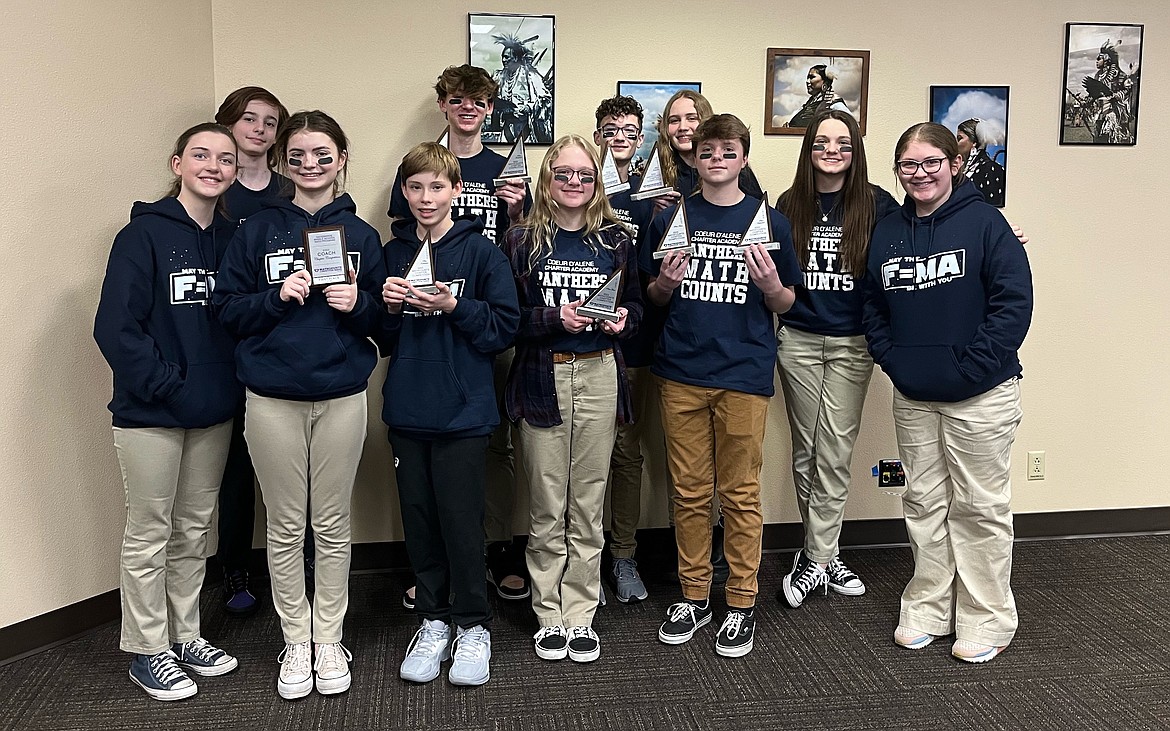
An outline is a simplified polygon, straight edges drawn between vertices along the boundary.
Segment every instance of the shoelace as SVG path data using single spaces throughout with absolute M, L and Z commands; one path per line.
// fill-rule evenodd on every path
M 474 627 L 460 633 L 455 642 L 454 658 L 458 661 L 474 661 L 480 659 L 486 653 L 489 636 L 489 632 L 481 627 Z
M 177 665 L 175 657 L 171 652 L 167 651 L 150 657 L 149 664 L 152 675 L 154 675 L 163 686 L 168 685 L 173 681 L 182 679 L 185 675 L 181 668 Z
M 227 575 L 226 580 L 229 588 L 232 594 L 236 594 L 248 590 L 249 578 L 247 572 L 239 571 Z
M 830 562 L 827 568 L 827 573 L 835 579 L 839 583 L 846 583 L 851 580 L 858 578 L 838 557 L 834 557 Z
M 695 615 L 699 608 L 695 605 L 689 602 L 680 602 L 672 605 L 668 610 L 670 614 L 669 618 L 671 622 L 678 622 L 689 615 L 690 622 L 693 624 L 697 621 Z
M 317 658 L 313 669 L 319 675 L 329 676 L 339 674 L 343 675 L 348 669 L 347 661 L 352 660 L 352 654 L 340 643 L 321 644 L 317 646 Z
M 184 645 L 184 651 L 205 663 L 211 663 L 220 650 L 209 644 L 204 638 L 200 637 Z
M 596 637 L 590 627 L 582 626 L 575 626 L 569 629 L 569 637 L 570 641 L 583 638 L 588 639 L 595 639 Z
M 311 650 L 308 642 L 292 644 L 287 644 L 276 660 L 282 664 L 282 674 L 286 667 L 292 673 L 298 675 L 306 675 L 310 672 L 311 662 Z
M 424 622 L 416 633 L 407 651 L 407 655 L 419 652 L 428 655 L 435 655 L 442 651 L 443 644 L 449 639 L 449 635 L 444 630 L 431 628 L 428 623 Z
M 725 634 L 729 637 L 736 637 L 740 632 L 743 623 L 746 617 L 746 613 L 735 611 L 730 611 L 727 616 L 720 629 L 719 634 Z
M 629 580 L 634 580 L 636 573 L 636 563 L 631 559 L 619 559 L 615 566 L 617 581 Z
M 549 626 L 547 627 L 543 627 L 538 631 L 534 637 L 535 641 L 539 643 L 542 640 L 552 635 L 556 635 L 564 638 L 566 635 L 564 628 L 560 626 Z
M 799 575 L 794 583 L 795 587 L 804 594 L 807 594 L 818 586 L 824 585 L 827 591 L 827 575 L 825 571 L 815 564 L 811 564 Z

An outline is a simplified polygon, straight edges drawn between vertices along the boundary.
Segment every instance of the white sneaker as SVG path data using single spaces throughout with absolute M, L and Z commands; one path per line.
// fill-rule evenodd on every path
M 441 663 L 450 657 L 451 630 L 449 625 L 439 620 L 423 620 L 407 649 L 407 653 L 400 667 L 400 677 L 405 680 L 421 683 L 430 682 L 439 675 Z
M 348 664 L 352 659 L 352 654 L 340 643 L 316 644 L 316 659 L 313 667 L 317 692 L 321 694 L 335 694 L 345 692 L 350 688 L 352 677 Z
M 278 693 L 283 699 L 290 700 L 300 698 L 308 695 L 313 688 L 312 657 L 310 642 L 287 644 L 277 659 L 281 664 L 278 680 Z
M 491 638 L 489 630 L 480 625 L 466 629 L 457 627 L 454 645 L 453 662 L 448 675 L 449 682 L 455 685 L 476 686 L 486 683 L 490 679 L 489 662 L 491 655 Z

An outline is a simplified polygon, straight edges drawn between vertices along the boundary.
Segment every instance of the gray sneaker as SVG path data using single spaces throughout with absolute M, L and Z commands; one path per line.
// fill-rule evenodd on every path
M 648 592 L 637 570 L 637 563 L 631 558 L 618 558 L 613 560 L 612 571 L 617 600 L 622 603 L 626 603 L 642 601 L 648 598 Z
M 486 683 L 490 679 L 489 664 L 491 653 L 491 638 L 489 630 L 480 625 L 466 629 L 457 627 L 454 645 L 453 662 L 449 671 L 448 679 L 453 685 L 476 686 Z
M 400 677 L 405 680 L 421 683 L 430 682 L 439 675 L 441 663 L 450 657 L 451 631 L 450 626 L 440 620 L 423 620 L 408 648 L 407 653 L 400 667 Z

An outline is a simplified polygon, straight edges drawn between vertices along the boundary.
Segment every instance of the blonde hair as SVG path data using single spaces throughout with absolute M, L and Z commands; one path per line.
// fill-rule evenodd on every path
M 409 178 L 418 174 L 428 172 L 439 176 L 446 177 L 452 186 L 461 183 L 461 171 L 458 160 L 448 149 L 435 142 L 424 142 L 417 145 L 408 152 L 401 161 L 400 169 L 403 186 Z
M 658 137 L 656 144 L 665 186 L 673 187 L 677 184 L 678 170 L 675 160 L 674 151 L 667 133 L 670 110 L 674 103 L 680 99 L 685 98 L 693 101 L 700 123 L 713 115 L 713 108 L 707 99 L 700 93 L 689 89 L 683 89 L 672 95 L 663 109 L 658 121 Z M 692 191 L 682 191 L 683 195 L 687 195 Z
M 591 143 L 580 136 L 570 134 L 559 138 L 548 150 L 541 164 L 531 212 L 518 226 L 532 242 L 528 263 L 528 273 L 532 272 L 538 262 L 552 251 L 555 236 L 558 229 L 555 216 L 559 206 L 551 196 L 552 172 L 553 164 L 563 150 L 574 145 L 586 153 L 598 174 L 594 187 L 593 195 L 585 207 L 585 226 L 582 236 L 583 241 L 596 252 L 598 246 L 612 249 L 599 234 L 604 229 L 614 226 L 622 227 L 615 215 L 604 190 L 600 175 L 601 165 L 598 153 Z

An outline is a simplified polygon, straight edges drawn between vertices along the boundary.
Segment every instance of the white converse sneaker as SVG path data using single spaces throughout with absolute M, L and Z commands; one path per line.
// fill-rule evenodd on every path
M 339 642 L 334 643 L 316 644 L 316 659 L 313 667 L 317 692 L 321 694 L 335 694 L 345 692 L 350 688 L 352 677 L 348 664 L 352 659 L 352 654 Z
M 308 695 L 313 687 L 312 662 L 312 654 L 310 643 L 306 642 L 287 644 L 277 659 L 281 664 L 278 680 L 278 693 L 283 699 L 290 700 L 300 698 Z

